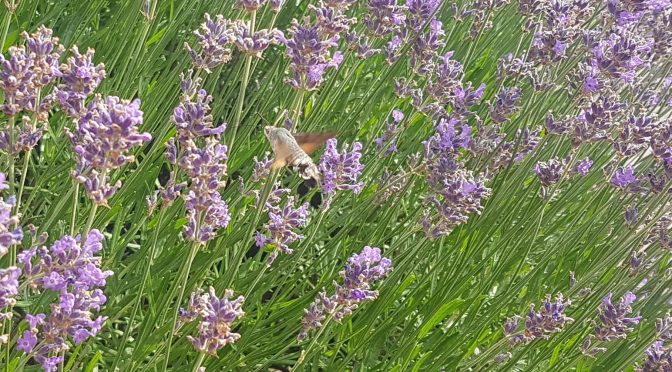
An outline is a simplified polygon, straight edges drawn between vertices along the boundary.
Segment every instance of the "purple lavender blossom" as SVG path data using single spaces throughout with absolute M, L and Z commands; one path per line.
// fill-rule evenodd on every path
M 16 304 L 15 296 L 19 293 L 19 286 L 18 279 L 21 274 L 21 270 L 13 265 L 5 269 L 0 269 L 0 319 L 4 320 L 12 317 L 12 313 L 10 309 Z M 2 310 L 9 310 L 3 313 Z
M 45 247 L 39 248 L 34 247 L 20 253 L 17 257 L 30 288 L 55 292 L 59 294 L 57 303 L 53 303 L 49 314 L 26 315 L 26 320 L 30 327 L 17 342 L 21 351 L 33 353 L 33 358 L 46 370 L 54 370 L 63 360 L 52 357 L 70 349 L 68 339 L 76 346 L 96 335 L 107 318 L 100 316 L 94 318 L 93 311 L 99 311 L 106 302 L 106 298 L 101 288 L 105 286 L 107 277 L 112 276 L 112 271 L 104 271 L 100 269 L 102 257 L 94 255 L 102 250 L 103 235 L 95 229 L 89 232 L 85 242 L 81 244 L 81 236 L 73 238 L 67 235 L 56 241 L 49 249 Z M 40 339 L 38 350 L 34 350 Z
M 325 38 L 321 33 L 321 29 L 319 25 L 310 25 L 308 19 L 304 19 L 303 24 L 294 19 L 289 30 L 291 36 L 286 42 L 287 54 L 291 61 L 290 65 L 291 77 L 285 81 L 295 89 L 310 91 L 318 89 L 323 80 L 324 75 L 329 68 L 337 68 L 342 61 L 343 57 L 338 51 L 331 56 L 329 48 L 336 46 L 337 37 Z
M 355 142 L 350 146 L 346 144 L 341 153 L 337 149 L 337 139 L 329 139 L 326 144 L 326 149 L 320 160 L 319 169 L 323 176 L 322 189 L 328 198 L 333 198 L 337 190 L 350 190 L 357 195 L 363 189 L 364 183 L 358 180 L 365 166 L 359 162 L 362 156 L 361 151 L 363 147 L 361 143 Z
M 198 352 L 213 356 L 217 356 L 217 351 L 227 345 L 235 342 L 240 338 L 240 334 L 231 331 L 232 324 L 245 315 L 242 306 L 245 300 L 243 296 L 240 296 L 233 301 L 229 300 L 234 294 L 233 290 L 229 289 L 225 290 L 221 298 L 217 297 L 214 287 L 209 287 L 209 293 L 204 294 L 201 289 L 191 295 L 187 310 L 181 309 L 181 314 L 180 319 L 181 323 L 185 323 L 193 321 L 200 317 L 198 325 L 198 337 L 187 336 L 187 338 Z
M 619 188 L 624 189 L 633 184 L 637 182 L 637 177 L 636 179 L 634 168 L 630 166 L 624 168 L 620 168 L 615 172 L 610 181 L 611 184 Z
M 205 140 L 205 146 L 201 149 L 192 143 L 184 148 L 178 164 L 192 180 L 187 193 L 184 196 L 188 222 L 184 228 L 185 239 L 196 241 L 203 244 L 215 237 L 215 233 L 217 229 L 226 227 L 231 219 L 226 202 L 222 200 L 219 191 L 226 184 L 223 180 L 227 171 L 228 150 L 226 145 L 220 144 L 217 138 L 210 137 Z
M 518 133 L 521 137 L 520 147 L 517 154 L 514 158 L 514 162 L 521 162 L 527 155 L 531 153 L 536 149 L 539 144 L 540 138 L 540 130 L 532 130 L 532 131 L 526 128 L 521 131 L 519 129 Z
M 191 70 L 186 74 L 180 74 L 182 93 L 180 103 L 175 107 L 171 120 L 175 124 L 177 133 L 177 139 L 183 144 L 194 138 L 208 136 L 219 136 L 226 128 L 225 123 L 215 127 L 213 123 L 213 118 L 210 112 L 211 109 L 210 104 L 214 98 L 202 89 L 198 89 L 202 81 L 201 79 L 192 80 L 193 71 Z M 177 151 L 175 151 L 175 159 L 177 156 Z
M 236 5 L 240 8 L 245 10 L 249 12 L 255 12 L 266 3 L 266 0 L 236 0 Z
M 348 18 L 339 8 L 331 8 L 323 4 L 319 6 L 308 5 L 309 9 L 312 10 L 315 15 L 316 23 L 319 28 L 322 35 L 327 38 L 339 37 L 336 35 L 338 35 L 349 31 L 352 24 L 356 23 L 357 19 L 355 18 Z
M 349 47 L 349 49 L 355 52 L 358 58 L 363 59 L 367 59 L 380 52 L 380 49 L 375 49 L 370 47 L 369 38 L 365 35 L 360 35 L 353 31 L 346 33 L 345 39 Z
M 138 127 L 143 121 L 143 113 L 140 109 L 140 103 L 139 99 L 129 102 L 114 96 L 109 96 L 103 99 L 99 94 L 87 106 L 86 114 L 80 118 L 74 132 L 66 128 L 65 131 L 72 144 L 77 162 L 77 167 L 72 176 L 84 186 L 90 199 L 98 205 L 106 205 L 108 200 L 122 184 L 119 180 L 115 185 L 110 185 L 107 173 L 135 160 L 134 156 L 126 154 L 133 148 L 151 140 L 151 134 L 138 132 Z
M 557 159 L 551 159 L 546 162 L 538 162 L 534 168 L 534 172 L 537 176 L 544 187 L 548 187 L 558 183 L 563 175 L 564 169 L 565 164 L 561 161 Z
M 250 24 L 241 21 L 231 24 L 232 34 L 232 41 L 241 53 L 251 55 L 257 58 L 261 58 L 264 51 L 270 46 L 285 43 L 284 34 L 279 29 L 266 29 L 258 30 L 253 33 L 250 32 Z
M 580 175 L 582 176 L 586 176 L 590 170 L 593 164 L 592 160 L 588 158 L 585 158 L 577 163 L 575 167 L 575 171 Z
M 396 109 L 392 111 L 392 121 L 388 121 L 384 133 L 379 137 L 374 140 L 374 142 L 378 151 L 385 149 L 385 154 L 390 155 L 397 151 L 396 141 L 396 137 L 401 129 L 399 126 L 400 122 L 404 119 L 404 113 Z
M 405 6 L 397 4 L 397 0 L 367 0 L 367 7 L 368 11 L 364 16 L 363 23 L 372 34 L 381 38 L 398 31 L 404 23 L 406 19 L 406 15 L 404 14 Z
M 4 114 L 8 116 L 14 116 L 19 112 L 34 105 L 35 97 L 35 92 L 31 85 L 34 76 L 33 67 L 34 62 L 24 47 L 9 47 L 9 59 L 5 59 L 4 55 L 0 55 L 0 88 L 4 92 L 5 100 L 1 107 Z
M 522 92 L 516 87 L 511 88 L 509 87 L 504 87 L 497 95 L 495 99 L 494 104 L 490 104 L 490 116 L 494 123 L 502 123 L 508 120 L 508 118 L 518 110 L 522 96 Z
M 16 202 L 15 196 L 11 196 L 6 200 L 0 197 L 0 257 L 4 256 L 12 246 L 20 245 L 23 238 L 23 231 L 19 225 L 19 216 L 11 214 Z M 0 173 L 0 174 L 4 180 L 4 174 Z
M 264 157 L 260 160 L 255 156 L 253 159 L 254 165 L 254 169 L 251 178 L 252 182 L 257 182 L 261 180 L 265 179 L 269 176 L 273 160 L 270 156 L 270 152 L 265 152 Z
M 62 83 L 54 88 L 53 94 L 60 104 L 62 110 L 71 117 L 77 119 L 81 117 L 84 113 L 86 99 L 94 92 L 106 75 L 104 64 L 93 65 L 94 50 L 89 48 L 85 54 L 81 54 L 75 45 L 71 50 L 72 56 L 68 58 L 67 63 L 60 65 L 60 75 Z
M 64 359 L 49 357 L 71 349 L 66 340 L 71 339 L 74 345 L 78 345 L 97 334 L 108 317 L 98 316 L 94 320 L 92 310 L 99 311 L 102 305 L 106 302 L 106 298 L 100 289 L 90 291 L 75 288 L 72 293 L 64 290 L 60 292 L 59 302 L 51 305 L 51 313 L 47 316 L 40 314 L 33 316 L 29 314 L 30 330 L 26 331 L 17 342 L 25 353 L 34 352 L 33 358 L 47 371 L 55 371 L 57 367 Z M 39 339 L 44 340 L 38 350 L 33 350 Z
M 527 315 L 525 323 L 525 327 L 521 334 L 517 332 L 518 326 L 521 317 L 517 315 L 508 319 L 504 326 L 504 333 L 512 345 L 517 345 L 523 343 L 527 343 L 539 339 L 548 340 L 554 334 L 562 331 L 567 324 L 571 324 L 574 320 L 563 314 L 567 307 L 571 305 L 571 301 L 564 298 L 559 292 L 553 301 L 550 294 L 546 296 L 540 310 L 537 311 L 534 304 L 530 304 L 530 309 Z
M 233 43 L 234 36 L 232 28 L 235 22 L 224 18 L 222 15 L 217 15 L 214 21 L 207 12 L 204 20 L 199 29 L 193 32 L 196 37 L 201 50 L 202 51 L 198 52 L 185 42 L 184 46 L 191 57 L 194 67 L 201 69 L 209 73 L 218 66 L 229 62 L 231 55 L 230 43 Z
M 638 219 L 638 209 L 635 207 L 628 207 L 625 212 L 624 215 L 625 221 L 627 225 L 632 227 L 633 226 L 637 223 Z
M 645 352 L 644 366 L 636 368 L 636 372 L 665 371 L 669 371 L 672 366 L 672 350 L 669 346 L 665 348 L 663 340 L 656 340 Z
M 309 204 L 305 203 L 297 208 L 294 207 L 295 201 L 294 196 L 288 196 L 284 207 L 280 206 L 281 201 L 279 196 L 284 193 L 289 193 L 288 189 L 281 189 L 277 183 L 274 187 L 273 198 L 269 198 L 265 206 L 268 210 L 269 221 L 264 227 L 268 234 L 257 232 L 255 240 L 258 248 L 272 247 L 272 251 L 267 261 L 267 265 L 270 267 L 281 251 L 283 254 L 292 254 L 293 252 L 289 245 L 305 237 L 295 232 L 299 228 L 305 227 L 309 213 Z
M 339 272 L 339 276 L 343 279 L 343 284 L 334 283 L 336 290 L 334 295 L 327 297 L 325 292 L 321 292 L 309 308 L 304 311 L 303 327 L 297 337 L 299 341 L 304 340 L 310 331 L 322 327 L 322 323 L 328 315 L 340 323 L 364 302 L 375 300 L 379 294 L 377 290 L 371 290 L 372 285 L 386 277 L 392 268 L 391 260 L 382 256 L 379 248 L 365 246 L 361 253 L 353 255 L 348 261 L 344 270 Z
M 626 338 L 627 334 L 633 330 L 632 326 L 638 325 L 642 317 L 638 315 L 631 317 L 626 316 L 633 311 L 631 305 L 636 300 L 636 296 L 631 292 L 627 292 L 621 299 L 619 303 L 615 305 L 611 303 L 612 295 L 610 292 L 604 299 L 598 309 L 600 323 L 595 326 L 595 337 L 601 341 L 608 341 Z
M 410 60 L 410 64 L 414 72 L 420 75 L 428 75 L 435 67 L 433 60 L 438 55 L 438 51 L 445 45 L 443 25 L 440 21 L 433 19 L 429 24 L 429 29 L 425 32 L 419 33 L 413 40 L 411 45 Z
M 80 235 L 74 238 L 66 235 L 52 244 L 49 250 L 45 247 L 26 250 L 18 254 L 17 258 L 22 267 L 24 275 L 30 287 L 35 288 L 41 288 L 57 292 L 64 291 L 71 287 L 79 288 L 83 290 L 91 290 L 96 287 L 104 287 L 106 283 L 106 278 L 113 274 L 112 271 L 100 269 L 102 258 L 94 255 L 102 250 L 103 236 L 97 229 L 91 230 L 82 244 Z
M 270 8 L 272 12 L 277 13 L 280 11 L 284 3 L 284 0 L 269 0 L 268 3 Z

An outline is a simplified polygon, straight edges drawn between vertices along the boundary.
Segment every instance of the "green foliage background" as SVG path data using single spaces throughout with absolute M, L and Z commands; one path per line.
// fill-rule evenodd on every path
M 654 338 L 654 318 L 667 312 L 671 277 L 666 274 L 668 254 L 653 269 L 630 275 L 626 265 L 631 252 L 639 248 L 652 223 L 643 220 L 636 229 L 626 227 L 623 217 L 624 206 L 634 201 L 608 187 L 600 170 L 558 185 L 559 196 L 546 203 L 538 195 L 540 187 L 531 170 L 536 161 L 566 156 L 570 150 L 569 139 L 544 136 L 541 148 L 521 163 L 509 166 L 489 184 L 493 191 L 481 215 L 474 215 L 447 237 L 431 242 L 416 228 L 426 185 L 412 175 L 401 193 L 383 204 L 374 203 L 384 170 L 395 171 L 407 167 L 406 161 L 432 132 L 431 120 L 411 112 L 411 105 L 395 96 L 393 77 L 409 75 L 405 61 L 389 67 L 380 56 L 362 62 L 349 51 L 342 66 L 318 92 L 304 96 L 300 131 L 338 130 L 340 143 L 358 141 L 365 143 L 365 189 L 360 195 L 342 194 L 323 216 L 315 209 L 293 256 L 282 255 L 264 275 L 262 255 L 246 256 L 254 242 L 253 234 L 265 221 L 256 221 L 252 198 L 240 194 L 236 177 L 248 180 L 253 167 L 252 158 L 270 150 L 261 129 L 291 105 L 296 93 L 282 82 L 287 65 L 283 48 L 272 48 L 254 65 L 244 102 L 243 118 L 229 162 L 230 182 L 223 194 L 233 217 L 229 227 L 196 256 L 187 280 L 187 293 L 200 286 L 214 286 L 219 294 L 227 287 L 247 296 L 244 309 L 247 313 L 236 330 L 243 338 L 204 362 L 208 370 L 265 370 L 293 365 L 303 356 L 302 368 L 313 370 L 491 370 L 622 370 L 639 361 Z M 242 18 L 232 1 L 172 0 L 153 2 L 155 18 L 149 21 L 140 13 L 144 0 L 21 0 L 15 16 L 2 15 L 3 26 L 8 19 L 8 36 L 3 50 L 19 41 L 19 33 L 45 23 L 66 46 L 95 47 L 96 61 L 105 63 L 108 75 L 97 92 L 128 98 L 141 97 L 145 120 L 142 130 L 150 132 L 154 139 L 137 154 L 138 162 L 112 175 L 125 183 L 106 209 L 100 209 L 92 226 L 107 229 L 103 266 L 116 272 L 107 285 L 108 302 L 102 313 L 111 317 L 97 338 L 73 349 L 65 370 L 163 370 L 174 308 L 176 284 L 190 247 L 179 237 L 185 211 L 179 202 L 160 221 L 158 212 L 148 217 L 144 199 L 153 192 L 163 163 L 163 144 L 174 132 L 170 117 L 179 97 L 179 75 L 192 64 L 183 47 L 207 13 Z M 365 245 L 381 247 L 395 268 L 380 287 L 380 298 L 361 307 L 340 326 L 332 322 L 320 336 L 299 345 L 295 340 L 304 310 L 321 288 L 330 286 L 347 258 Z M 33 223 L 54 239 L 68 232 L 73 197 L 70 146 L 62 131 L 68 120 L 59 112 L 51 117 L 49 133 L 30 163 L 22 224 Z M 513 3 L 492 17 L 493 27 L 473 41 L 466 37 L 471 22 L 458 23 L 444 10 L 439 16 L 448 31 L 446 45 L 465 66 L 468 81 L 488 83 L 484 103 L 502 86 L 516 83 L 496 79 L 496 59 L 530 45 L 530 35 L 521 31 L 523 19 Z M 501 326 L 507 316 L 526 313 L 530 303 L 540 304 L 546 294 L 559 292 L 574 300 L 567 313 L 576 322 L 549 340 L 537 341 L 513 351 L 513 360 L 495 366 L 494 355 L 508 350 Z M 638 286 L 647 275 L 652 278 L 635 292 L 642 298 L 634 305 L 645 319 L 627 339 L 609 343 L 607 352 L 592 360 L 581 355 L 578 348 L 589 333 L 601 299 L 612 290 L 616 298 Z M 512 139 L 519 128 L 539 126 L 550 109 L 559 116 L 576 111 L 564 90 L 535 95 L 527 82 L 518 82 L 524 93 L 523 108 L 506 127 Z M 213 113 L 216 122 L 232 122 L 244 61 L 236 52 L 232 61 L 205 77 L 205 89 L 214 96 Z M 372 144 L 395 106 L 405 112 L 411 123 L 400 138 L 399 153 L 391 158 L 379 157 Z M 197 355 L 184 336 L 195 331 L 193 325 L 175 336 L 167 367 L 178 372 L 192 367 Z M 286 4 L 275 22 L 283 30 L 306 11 L 306 1 Z M 662 212 L 658 207 L 671 201 L 664 193 L 638 201 L 640 216 Z M 582 148 L 580 155 L 593 157 L 596 170 L 608 163 L 612 154 L 602 145 Z M 554 71 L 559 82 L 578 61 L 569 58 Z M 77 223 L 84 227 L 91 203 L 80 199 Z M 27 311 L 47 306 L 50 297 L 18 304 Z M 285 170 L 282 179 L 296 191 L 300 180 Z M 265 27 L 273 15 L 265 9 L 256 22 Z M 22 354 L 12 351 L 8 368 L 16 366 Z M 576 273 L 577 285 L 569 289 L 568 272 Z M 591 295 L 578 297 L 580 288 L 591 287 Z M 246 190 L 263 187 L 246 180 Z M 353 15 L 365 8 L 359 3 Z

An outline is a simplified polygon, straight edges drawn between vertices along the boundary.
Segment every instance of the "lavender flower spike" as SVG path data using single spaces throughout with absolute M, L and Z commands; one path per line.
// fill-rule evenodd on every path
M 639 324 L 642 317 L 638 315 L 631 317 L 626 316 L 633 311 L 631 305 L 636 300 L 636 296 L 631 292 L 627 292 L 616 306 L 611 303 L 612 295 L 610 292 L 604 299 L 598 309 L 600 322 L 595 328 L 595 336 L 598 340 L 607 341 L 624 338 L 634 329 L 630 327 Z
M 200 317 L 198 328 L 198 337 L 187 336 L 187 338 L 198 352 L 204 353 L 215 356 L 218 350 L 231 343 L 235 342 L 240 338 L 240 334 L 231 332 L 232 324 L 245 315 L 242 306 L 245 300 L 243 296 L 240 296 L 233 301 L 229 300 L 233 295 L 233 290 L 227 289 L 221 298 L 217 297 L 214 287 L 209 287 L 209 293 L 204 294 L 200 289 L 196 292 L 192 294 L 187 310 L 180 309 L 180 322 L 184 323 L 193 321 Z
M 106 74 L 103 64 L 94 65 L 93 60 L 94 50 L 89 48 L 85 54 L 81 54 L 75 45 L 71 50 L 73 55 L 67 59 L 67 63 L 60 65 L 61 80 L 63 83 L 54 88 L 53 94 L 59 102 L 62 109 L 71 117 L 78 118 L 83 114 L 85 101 L 95 90 L 104 78 Z
M 296 241 L 303 239 L 303 236 L 294 231 L 299 228 L 305 227 L 309 213 L 309 204 L 305 203 L 297 208 L 294 207 L 294 197 L 291 196 L 287 197 L 286 205 L 281 208 L 279 198 L 275 198 L 280 193 L 286 193 L 290 190 L 283 189 L 279 189 L 279 184 L 276 183 L 273 200 L 267 202 L 269 221 L 264 227 L 268 232 L 268 236 L 257 231 L 256 240 L 256 244 L 260 249 L 268 246 L 274 248 L 268 259 L 267 264 L 269 267 L 281 252 L 285 254 L 292 254 L 293 250 L 288 246 Z
M 16 303 L 15 297 L 18 293 L 19 286 L 18 279 L 21 274 L 21 269 L 11 266 L 6 269 L 0 269 L 0 321 L 11 318 L 12 314 L 11 309 Z M 10 311 L 3 313 L 1 311 L 6 309 Z
M 611 184 L 619 188 L 624 189 L 628 187 L 628 186 L 638 181 L 635 175 L 633 167 L 625 167 L 627 168 L 622 168 L 616 171 L 612 177 L 610 181 Z
M 151 140 L 151 134 L 138 132 L 138 126 L 143 123 L 143 113 L 140 109 L 140 99 L 130 102 L 111 95 L 104 99 L 98 94 L 89 104 L 85 115 L 80 118 L 74 132 L 66 128 L 65 132 L 73 146 L 77 163 L 77 167 L 72 176 L 84 186 L 90 199 L 99 205 L 106 205 L 108 200 L 122 184 L 118 182 L 114 185 L 109 185 L 109 179 L 106 175 L 109 171 L 134 161 L 134 157 L 127 153 L 133 148 Z
M 362 144 L 358 142 L 354 142 L 351 147 L 345 144 L 343 151 L 339 153 L 337 149 L 337 139 L 329 139 L 326 144 L 326 149 L 320 160 L 319 168 L 323 176 L 323 190 L 331 199 L 337 190 L 350 190 L 357 194 L 363 189 L 364 183 L 358 180 L 365 166 L 360 163 L 361 156 Z
M 9 250 L 11 246 L 19 245 L 23 238 L 23 232 L 19 224 L 19 215 L 12 215 L 12 210 L 16 203 L 15 197 L 8 197 L 8 200 L 4 200 L 0 197 L 0 257 L 4 256 Z M 4 174 L 0 173 L 0 179 L 4 179 Z
M 323 327 L 322 323 L 328 315 L 340 323 L 345 317 L 350 315 L 362 302 L 375 300 L 378 296 L 378 291 L 370 289 L 372 285 L 386 277 L 392 268 L 391 260 L 382 256 L 379 248 L 366 246 L 360 254 L 354 254 L 348 261 L 343 271 L 339 272 L 339 276 L 343 279 L 343 285 L 334 282 L 336 290 L 335 294 L 328 297 L 324 291 L 320 292 L 318 296 L 308 309 L 304 310 L 304 318 L 302 322 L 302 329 L 297 336 L 298 341 L 305 340 L 310 331 Z
M 551 159 L 546 162 L 539 162 L 535 165 L 534 172 L 537 176 L 541 182 L 542 186 L 547 187 L 551 186 L 559 182 L 563 174 L 564 165 L 563 162 L 557 159 Z
M 185 42 L 184 46 L 191 57 L 195 67 L 203 70 L 209 73 L 213 69 L 222 64 L 229 62 L 231 55 L 231 50 L 229 46 L 233 41 L 233 37 L 232 25 L 235 23 L 230 20 L 226 19 L 221 15 L 217 15 L 214 20 L 206 12 L 205 21 L 201 25 L 199 30 L 194 31 L 201 50 L 200 52 L 195 51 L 189 44 Z

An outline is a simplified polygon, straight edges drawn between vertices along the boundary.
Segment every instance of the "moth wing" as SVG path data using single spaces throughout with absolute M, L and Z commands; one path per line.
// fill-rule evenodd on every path
M 308 155 L 312 154 L 316 149 L 329 139 L 336 137 L 336 133 L 332 132 L 324 132 L 322 133 L 299 133 L 294 135 L 294 139 L 295 138 L 300 148 Z

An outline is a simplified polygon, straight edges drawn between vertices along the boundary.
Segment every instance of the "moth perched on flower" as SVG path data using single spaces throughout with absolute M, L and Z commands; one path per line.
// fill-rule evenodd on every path
M 321 181 L 321 175 L 319 170 L 309 155 L 313 153 L 319 146 L 329 139 L 335 137 L 335 133 L 331 132 L 317 133 L 291 134 L 289 130 L 282 128 L 266 126 L 264 132 L 270 143 L 275 156 L 271 168 L 274 169 L 279 169 L 285 166 L 290 166 L 296 171 L 305 179 L 313 179 L 319 184 Z

